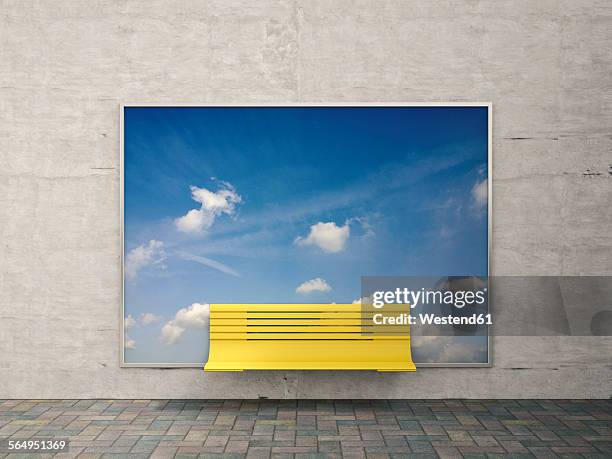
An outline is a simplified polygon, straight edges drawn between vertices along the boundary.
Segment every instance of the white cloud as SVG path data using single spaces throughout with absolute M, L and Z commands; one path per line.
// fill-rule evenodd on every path
M 372 304 L 372 298 L 370 297 L 361 297 L 352 301 L 352 304 L 362 304 L 364 303 L 368 305 Z
M 330 285 L 323 279 L 319 278 L 315 278 L 304 282 L 296 288 L 296 293 L 304 294 L 308 294 L 314 292 L 326 292 L 331 290 Z
M 223 214 L 231 215 L 235 214 L 236 205 L 242 202 L 242 198 L 237 193 L 233 186 L 226 182 L 222 182 L 222 187 L 216 192 L 194 186 L 190 186 L 191 194 L 192 199 L 202 205 L 199 209 L 193 209 L 189 211 L 183 216 L 175 219 L 175 224 L 177 229 L 182 232 L 189 233 L 200 233 L 211 227 L 217 217 Z
M 344 248 L 349 236 L 350 230 L 348 221 L 344 226 L 337 226 L 335 222 L 320 222 L 311 226 L 309 235 L 305 238 L 299 237 L 294 240 L 295 244 L 302 246 L 306 246 L 315 245 L 325 252 L 334 253 L 342 251 Z
M 164 262 L 167 257 L 163 247 L 163 242 L 155 240 L 150 240 L 148 244 L 144 244 L 137 247 L 132 250 L 127 254 L 125 262 L 125 273 L 128 279 L 135 279 L 139 271 L 148 266 L 152 265 L 156 265 L 162 268 L 165 268 Z
M 135 326 L 136 325 L 136 321 L 132 316 L 130 313 L 124 320 L 124 329 L 127 330 Z
M 487 202 L 488 194 L 488 183 L 486 178 L 481 181 L 477 181 L 472 189 L 472 195 L 475 203 L 478 207 L 482 207 L 486 206 Z
M 135 341 L 132 339 L 126 334 L 124 340 L 124 348 L 129 349 L 135 349 L 136 345 Z
M 187 308 L 182 308 L 176 313 L 175 320 L 178 325 L 184 328 L 205 328 L 209 325 L 210 309 L 208 304 L 193 303 L 192 305 Z
M 162 320 L 162 316 L 157 315 L 152 313 L 142 313 L 140 317 L 140 322 L 145 326 L 158 322 Z
M 165 344 L 172 345 L 170 344 L 175 344 L 182 335 L 184 333 L 185 329 L 175 324 L 174 321 L 170 321 L 163 326 L 161 332 L 161 337 Z
M 162 328 L 161 333 L 162 340 L 168 345 L 176 343 L 187 329 L 192 328 L 198 328 L 205 329 L 209 327 L 210 313 L 210 309 L 208 304 L 193 303 L 189 307 L 180 309 L 172 320 L 168 321 Z
M 363 232 L 362 239 L 368 239 L 375 236 L 375 232 L 372 225 L 367 217 L 355 217 L 346 221 L 347 226 L 348 225 L 354 222 L 359 223 Z

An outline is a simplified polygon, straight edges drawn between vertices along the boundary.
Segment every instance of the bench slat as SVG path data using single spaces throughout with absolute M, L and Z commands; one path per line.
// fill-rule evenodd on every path
M 376 340 L 380 339 L 399 340 L 410 340 L 409 336 L 400 335 L 396 336 L 374 335 L 368 335 L 360 333 L 240 333 L 236 332 L 232 333 L 225 333 L 213 332 L 209 335 L 211 340 L 237 340 L 241 341 L 248 340 L 336 340 Z
M 292 326 L 296 325 L 305 326 L 326 326 L 330 325 L 347 326 L 352 326 L 371 325 L 372 321 L 362 320 L 357 318 L 335 319 L 328 319 L 324 318 L 320 319 L 305 318 L 287 319 L 251 319 L 239 318 L 221 319 L 217 318 L 213 321 L 215 326 L 285 326 L 283 325 Z
M 211 313 L 224 312 L 257 312 L 255 313 L 267 312 L 275 314 L 281 314 L 285 312 L 291 313 L 310 312 L 319 312 L 323 313 L 336 312 L 361 312 L 362 308 L 362 304 L 243 304 L 211 304 L 210 309 Z M 400 304 L 389 304 L 384 306 L 384 311 L 393 311 L 402 312 L 407 310 L 408 306 Z
M 329 333 L 333 332 L 340 333 L 360 333 L 372 328 L 372 326 L 355 326 L 347 325 L 343 326 L 329 325 L 309 325 L 303 326 L 299 325 L 259 326 L 223 325 L 219 326 L 215 325 L 210 327 L 211 333 L 243 332 L 246 333 L 271 332 L 278 333 Z
M 229 319 L 234 318 L 239 319 L 243 318 L 254 319 L 278 319 L 279 317 L 291 319 L 297 318 L 312 319 L 326 318 L 333 319 L 358 319 L 362 317 L 372 317 L 374 313 L 363 312 L 303 312 L 305 313 L 289 312 L 280 314 L 277 312 L 269 312 L 265 313 L 261 312 L 211 312 L 211 319 Z

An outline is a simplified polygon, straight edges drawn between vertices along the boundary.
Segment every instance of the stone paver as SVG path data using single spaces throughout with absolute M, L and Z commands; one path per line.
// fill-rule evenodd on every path
M 612 400 L 606 400 L 319 400 L 282 401 L 256 400 L 0 400 L 0 441 L 59 438 L 70 440 L 70 451 L 54 456 L 60 458 L 190 458 L 194 457 L 303 458 L 344 457 L 377 458 L 413 457 L 418 458 L 498 458 L 558 457 L 567 458 L 612 458 Z M 0 452 L 0 457 L 50 457 L 54 455 L 19 454 Z

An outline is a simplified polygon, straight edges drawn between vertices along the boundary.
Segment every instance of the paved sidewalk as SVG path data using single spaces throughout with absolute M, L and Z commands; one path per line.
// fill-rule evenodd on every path
M 382 400 L 378 401 L 164 400 L 80 400 L 38 401 L 0 400 L 0 441 L 56 437 L 70 440 L 70 451 L 54 457 L 139 457 L 182 458 L 215 456 L 230 457 L 424 457 L 585 457 L 612 458 L 612 400 L 579 401 L 533 400 L 465 401 L 460 400 L 406 401 Z M 35 457 L 31 455 L 0 453 L 0 457 Z

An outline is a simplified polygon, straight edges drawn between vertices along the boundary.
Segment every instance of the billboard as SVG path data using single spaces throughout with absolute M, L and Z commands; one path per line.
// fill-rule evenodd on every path
M 362 302 L 364 279 L 488 277 L 489 267 L 490 217 L 491 104 L 400 104 L 229 106 L 122 106 L 122 236 L 123 250 L 122 363 L 126 366 L 201 366 L 208 357 L 209 304 L 224 303 L 260 304 L 349 303 Z M 416 365 L 488 365 L 490 361 L 488 333 L 451 335 L 413 334 L 412 353 Z

